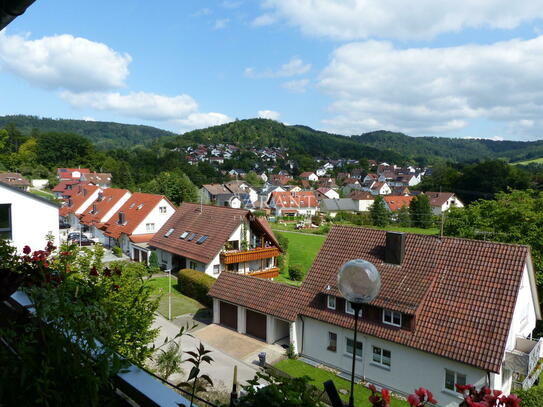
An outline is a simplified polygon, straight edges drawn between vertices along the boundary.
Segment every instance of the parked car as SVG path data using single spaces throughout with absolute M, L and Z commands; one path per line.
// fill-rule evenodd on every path
M 68 229 L 72 226 L 71 225 L 63 221 L 59 221 L 59 229 Z
M 69 241 L 72 243 L 73 243 L 77 244 L 81 246 L 90 246 L 95 244 L 96 243 L 92 240 L 83 235 L 80 239 L 79 236 Z
M 80 236 L 81 235 L 81 238 L 88 239 L 88 238 L 85 234 L 80 234 L 80 232 L 71 232 L 70 234 L 69 232 L 67 239 L 68 241 L 75 240 L 79 240 Z

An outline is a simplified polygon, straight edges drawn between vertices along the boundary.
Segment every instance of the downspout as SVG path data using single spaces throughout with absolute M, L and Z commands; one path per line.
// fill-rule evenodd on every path
M 305 325 L 304 320 L 302 315 L 300 315 L 300 317 L 302 324 L 302 337 L 300 351 L 300 355 L 303 355 L 304 337 Z

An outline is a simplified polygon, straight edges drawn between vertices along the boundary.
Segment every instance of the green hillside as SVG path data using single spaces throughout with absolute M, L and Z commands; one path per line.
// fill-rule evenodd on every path
M 149 126 L 93 121 L 62 119 L 40 118 L 35 116 L 17 115 L 10 116 L 0 116 L 0 129 L 9 124 L 14 124 L 18 130 L 27 135 L 31 133 L 32 129 L 37 129 L 40 133 L 49 132 L 56 132 L 75 133 L 85 137 L 95 144 L 96 147 L 102 150 L 118 148 L 125 148 L 145 143 L 158 138 L 166 136 L 174 136 L 174 133 Z

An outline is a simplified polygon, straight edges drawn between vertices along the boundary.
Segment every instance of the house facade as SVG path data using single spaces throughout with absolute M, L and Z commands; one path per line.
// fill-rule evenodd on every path
M 151 240 L 148 244 L 156 250 L 159 261 L 164 269 L 173 270 L 188 268 L 200 271 L 216 278 L 223 271 L 252 275 L 262 278 L 275 278 L 279 271 L 277 259 L 281 252 L 279 244 L 265 219 L 253 216 L 248 210 L 187 203 L 183 203 Z
M 294 192 L 286 191 L 284 192 L 273 192 L 268 202 L 269 207 L 271 208 L 275 216 L 313 216 L 318 211 L 319 205 L 315 195 L 312 191 L 306 191 Z
M 10 185 L 13 187 L 20 189 L 27 192 L 30 186 L 30 182 L 19 173 L 7 172 L 5 173 L 0 173 L 0 182 Z
M 53 242 L 57 247 L 59 243 L 59 205 L 51 201 L 44 199 L 15 187 L 0 182 L 0 238 L 8 240 L 21 253 L 26 244 L 33 250 L 42 250 L 46 244 L 46 236 L 53 236 Z
M 429 191 L 424 194 L 428 196 L 432 210 L 433 215 L 440 215 L 445 212 L 449 210 L 451 207 L 462 208 L 465 206 L 458 198 L 454 193 L 448 192 L 431 192 Z
M 440 406 L 457 407 L 463 398 L 455 389 L 455 384 L 486 385 L 506 393 L 517 387 L 529 388 L 534 383 L 542 368 L 538 361 L 542 354 L 542 341 L 531 341 L 531 334 L 541 316 L 534 272 L 529 247 L 463 239 L 398 233 L 359 228 L 335 226 L 331 231 L 301 287 L 291 287 L 238 275 L 221 275 L 209 292 L 214 300 L 214 321 L 273 343 L 280 341 L 290 342 L 298 353 L 309 359 L 346 373 L 350 372 L 353 353 L 357 356 L 356 374 L 359 378 L 402 394 L 408 394 L 422 385 L 432 391 Z M 354 312 L 337 289 L 337 274 L 342 264 L 357 257 L 375 264 L 381 275 L 381 290 L 375 299 L 362 307 L 357 344 L 352 343 Z M 238 288 L 234 294 L 227 289 L 233 286 Z

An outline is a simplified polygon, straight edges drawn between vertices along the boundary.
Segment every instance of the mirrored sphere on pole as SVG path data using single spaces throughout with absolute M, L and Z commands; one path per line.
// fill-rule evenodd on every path
M 346 262 L 340 269 L 337 279 L 337 286 L 342 296 L 347 300 L 353 303 L 367 303 L 376 298 L 380 290 L 381 284 L 380 274 L 373 264 L 362 259 L 356 259 Z

